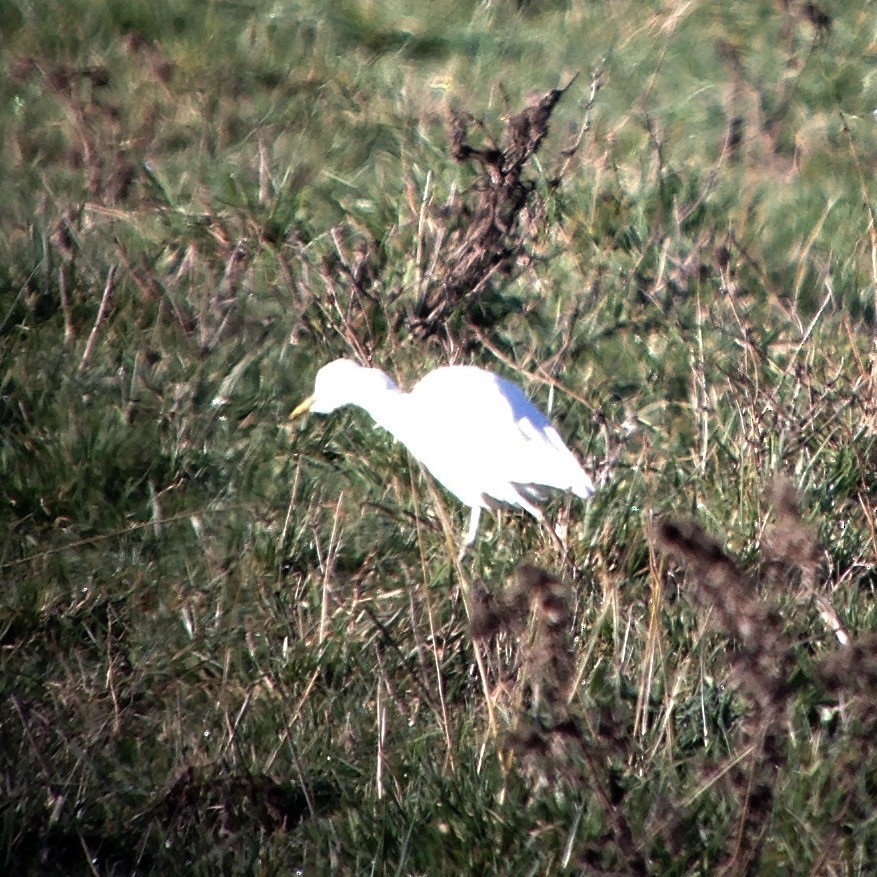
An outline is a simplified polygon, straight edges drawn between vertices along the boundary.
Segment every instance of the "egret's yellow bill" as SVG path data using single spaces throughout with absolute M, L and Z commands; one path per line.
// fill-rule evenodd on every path
M 291 413 L 289 419 L 292 420 L 309 411 L 315 402 L 315 395 L 311 395 L 302 401 Z

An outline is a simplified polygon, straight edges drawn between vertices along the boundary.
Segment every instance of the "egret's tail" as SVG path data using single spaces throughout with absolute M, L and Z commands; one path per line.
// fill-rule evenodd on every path
M 584 470 L 581 470 L 580 476 L 571 484 L 570 489 L 572 492 L 583 499 L 589 499 L 595 492 L 596 488 L 592 479 Z

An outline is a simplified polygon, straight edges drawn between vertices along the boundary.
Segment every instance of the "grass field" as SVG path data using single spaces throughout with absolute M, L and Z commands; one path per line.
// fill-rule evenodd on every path
M 0 425 L 0 870 L 12 874 L 540 875 L 873 874 L 877 865 L 877 604 L 877 310 L 877 122 L 877 14 L 868 0 L 602 3 L 248 0 L 6 0 L 0 4 Z M 476 550 L 461 568 L 454 558 L 467 513 L 358 409 L 288 422 L 321 365 L 341 355 L 378 364 L 406 386 L 442 362 L 475 363 L 519 381 L 601 483 L 592 502 L 554 500 L 548 516 L 568 522 L 566 560 L 532 519 L 508 512 L 485 516 Z

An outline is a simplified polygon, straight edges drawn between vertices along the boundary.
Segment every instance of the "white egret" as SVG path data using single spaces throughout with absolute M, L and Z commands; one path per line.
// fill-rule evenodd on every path
M 550 490 L 569 491 L 586 500 L 595 491 L 593 482 L 546 416 L 530 402 L 519 386 L 491 372 L 472 366 L 445 366 L 430 372 L 406 394 L 382 370 L 362 367 L 351 360 L 339 359 L 318 370 L 313 394 L 293 410 L 292 419 L 308 410 L 326 415 L 347 404 L 363 408 L 377 424 L 393 435 L 446 489 L 471 509 L 470 522 L 461 553 L 461 558 L 475 540 L 482 509 L 505 506 L 520 507 L 542 522 L 545 517 L 536 503 L 545 500 Z

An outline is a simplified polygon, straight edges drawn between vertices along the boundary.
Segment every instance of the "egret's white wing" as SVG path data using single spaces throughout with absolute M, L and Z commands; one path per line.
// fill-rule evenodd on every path
M 546 416 L 533 405 L 518 386 L 511 382 L 475 367 L 460 366 L 437 369 L 420 381 L 409 396 L 409 409 L 412 416 L 411 428 L 404 440 L 412 452 L 447 489 L 471 506 L 485 505 L 484 496 L 509 504 L 522 505 L 520 486 L 544 486 L 589 495 L 592 491 L 590 480 Z

